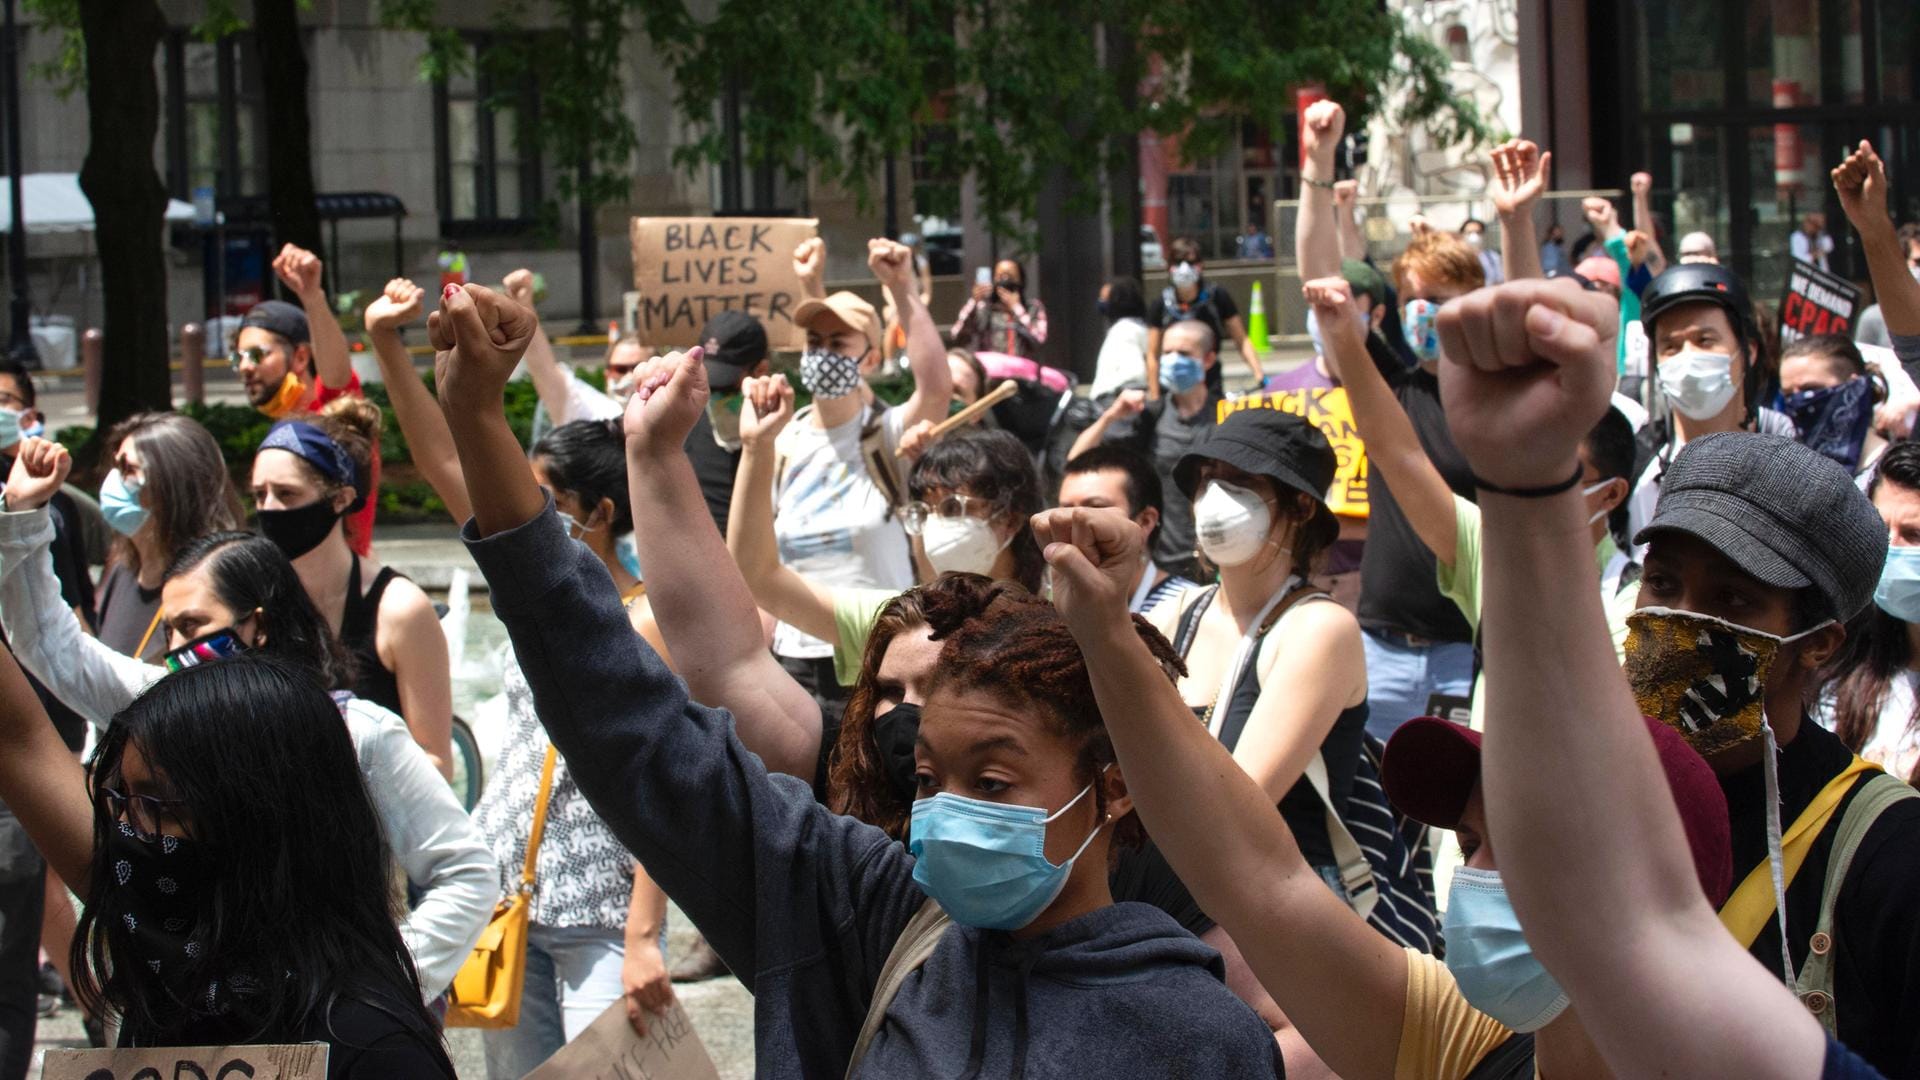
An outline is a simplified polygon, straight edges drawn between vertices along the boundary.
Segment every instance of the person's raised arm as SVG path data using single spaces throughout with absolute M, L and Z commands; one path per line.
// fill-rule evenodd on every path
M 471 284 L 445 287 L 439 309 L 429 316 L 429 335 L 434 348 L 439 401 L 465 477 L 475 529 L 481 538 L 527 523 L 542 512 L 547 499 L 526 466 L 525 453 L 506 420 L 502 390 L 530 343 L 538 320 L 531 310 L 494 291 Z
M 1138 389 L 1128 389 L 1120 392 L 1098 418 L 1077 436 L 1069 451 L 1068 461 L 1099 445 L 1104 441 L 1113 425 L 1122 420 L 1140 415 L 1144 411 L 1148 397 L 1147 393 Z
M 1651 194 L 1653 179 L 1650 173 L 1639 171 L 1630 175 L 1629 186 L 1632 208 L 1632 229 L 1654 236 L 1657 231 L 1651 205 Z
M 401 338 L 399 329 L 419 318 L 424 307 L 424 290 L 406 278 L 395 278 L 365 311 L 365 326 L 388 393 L 389 401 L 408 446 L 412 461 L 445 504 L 456 522 L 471 516 L 464 477 L 441 406 L 422 381 Z
M 1345 115 L 1342 105 L 1328 98 L 1309 104 L 1300 124 L 1303 154 L 1300 207 L 1296 222 L 1295 251 L 1298 272 L 1302 280 L 1337 276 L 1340 271 L 1340 254 L 1336 223 L 1333 218 L 1336 151 L 1344 131 Z
M 9 649 L 0 645 L 0 764 L 0 800 L 17 818 L 44 859 L 65 884 L 82 896 L 88 895 L 94 842 L 93 813 L 86 774 L 79 760 L 66 747 Z
M 0 513 L 0 625 L 17 660 L 61 700 L 101 730 L 147 686 L 165 674 L 164 669 L 119 652 L 86 631 L 63 597 L 50 555 L 55 530 L 46 504 L 60 489 L 71 469 L 71 459 L 64 447 L 36 436 L 21 441 L 3 493 L 5 513 Z
M 727 713 L 698 704 L 631 625 L 605 565 L 582 544 L 568 539 L 548 497 L 534 484 L 504 418 L 502 392 L 531 335 L 532 314 L 496 294 L 470 286 L 452 291 L 430 325 L 443 377 L 451 430 L 474 490 L 475 517 L 462 531 L 525 673 L 540 721 L 595 812 L 691 919 L 750 991 L 763 975 L 824 964 L 830 989 L 809 1005 L 822 1030 L 797 1033 L 812 1054 L 844 1063 L 887 950 L 924 896 L 911 882 L 911 859 L 878 829 L 826 812 L 803 781 L 768 773 L 763 762 L 740 743 Z M 762 1052 L 787 1061 L 800 1056 L 794 1033 L 763 1033 Z M 634 391 L 644 404 L 661 388 L 652 380 Z M 684 378 L 683 356 L 667 357 L 677 376 Z M 690 395 L 663 397 L 663 408 Z
M 917 422 L 937 422 L 947 416 L 952 393 L 951 373 L 938 329 L 918 292 L 912 250 L 892 240 L 875 239 L 869 241 L 868 263 L 876 278 L 889 294 L 906 332 L 909 367 L 914 378 L 914 390 L 905 403 L 908 428 Z
M 1223 746 L 1195 721 L 1167 672 L 1142 641 L 1127 610 L 1145 541 L 1140 528 L 1116 510 L 1062 509 L 1036 515 L 1032 526 L 1053 571 L 1054 599 L 1086 658 L 1092 686 L 1130 796 L 1146 827 L 1200 906 L 1232 936 L 1253 972 L 1327 1065 L 1349 1080 L 1394 1076 L 1407 982 L 1406 955 L 1336 897 L 1304 859 L 1269 795 L 1240 769 Z
M 1830 175 L 1846 215 L 1859 236 L 1876 297 L 1890 335 L 1920 336 L 1920 283 L 1907 270 L 1904 247 L 1888 214 L 1889 184 L 1885 166 L 1868 141 L 1864 140 Z M 1911 372 L 1920 362 L 1920 357 L 1901 356 Z
M 1149 328 L 1145 376 L 1145 400 L 1150 401 L 1158 400 L 1161 393 L 1159 378 L 1159 364 L 1160 348 L 1164 330 L 1156 325 Z M 1076 447 L 1080 444 L 1076 441 Z
M 1336 234 L 1340 259 L 1365 261 L 1367 254 L 1367 245 L 1360 228 L 1357 213 L 1357 202 L 1359 191 L 1358 180 L 1349 179 L 1336 182 L 1333 192 L 1336 221 Z
M 524 359 L 528 377 L 533 383 L 538 397 L 553 425 L 558 426 L 580 417 L 571 416 L 571 400 L 567 375 L 558 364 L 549 338 L 536 314 L 535 329 Z M 502 284 L 508 297 L 534 312 L 534 277 L 531 270 L 523 268 L 508 274 Z
M 824 240 L 818 237 L 810 237 L 797 246 L 793 255 L 793 267 L 801 282 L 803 299 L 823 299 L 826 295 L 824 272 L 826 249 Z
M 1608 407 L 1614 382 L 1617 308 L 1610 298 L 1558 281 L 1517 283 L 1472 293 L 1443 308 L 1437 323 L 1443 346 L 1442 394 L 1451 428 L 1480 485 L 1484 532 L 1483 607 L 1488 711 L 1482 770 L 1489 834 L 1497 838 L 1499 867 L 1531 946 L 1570 996 L 1596 1046 L 1618 1076 L 1701 1075 L 1810 1078 L 1820 1074 L 1825 1042 L 1820 1026 L 1794 996 L 1724 930 L 1698 884 L 1677 811 L 1636 703 L 1614 655 L 1600 595 L 1592 588 L 1593 557 L 1584 504 L 1566 477 L 1578 475 L 1578 443 Z M 1518 491 L 1561 490 L 1540 498 L 1500 494 L 1494 487 Z
M 768 768 L 814 782 L 822 733 L 820 708 L 809 692 L 790 677 L 767 649 L 754 598 L 710 515 L 684 444 L 705 405 L 709 390 L 703 363 L 696 353 L 679 360 L 685 376 L 673 380 L 674 369 L 665 358 L 650 359 L 637 370 L 636 385 L 660 384 L 646 402 L 630 398 L 625 419 L 629 487 L 637 555 L 648 572 L 648 596 L 654 618 L 694 699 L 733 712 L 740 741 L 764 759 Z M 771 505 L 763 489 L 758 502 Z
M 794 415 L 794 393 L 784 374 L 744 380 L 740 432 L 743 450 L 730 505 L 727 546 L 758 607 L 810 635 L 831 642 L 837 635 L 833 614 L 833 590 L 813 584 L 780 561 L 774 522 L 773 488 L 778 466 L 776 439 Z
M 316 254 L 287 243 L 273 262 L 273 268 L 280 279 L 297 297 L 307 317 L 315 373 L 322 387 L 337 391 L 347 386 L 353 376 L 346 340 L 325 291 L 322 262 Z
M 1491 192 L 1495 208 L 1501 220 L 1503 264 L 1508 281 L 1544 277 L 1534 215 L 1536 205 L 1546 190 L 1550 175 L 1552 155 L 1529 140 L 1516 139 L 1497 147 L 1492 153 L 1494 180 Z
M 1302 288 L 1305 300 L 1314 307 L 1329 361 L 1345 390 L 1356 427 L 1365 444 L 1369 468 L 1385 478 L 1410 525 L 1439 562 L 1451 566 L 1457 557 L 1457 517 L 1454 493 L 1423 447 L 1409 417 L 1369 354 L 1360 330 L 1349 283 L 1337 277 L 1310 281 Z

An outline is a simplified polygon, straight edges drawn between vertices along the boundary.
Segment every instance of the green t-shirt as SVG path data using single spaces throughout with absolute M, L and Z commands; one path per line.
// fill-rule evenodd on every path
M 844 588 L 834 591 L 833 613 L 836 631 L 833 656 L 836 679 L 841 686 L 852 686 L 857 680 L 867 644 L 878 616 L 884 607 L 901 593 L 897 590 Z
M 1456 518 L 1456 545 L 1452 565 L 1436 559 L 1436 579 L 1440 592 L 1455 603 L 1477 637 L 1480 625 L 1481 601 L 1481 554 L 1482 520 L 1478 505 L 1456 495 L 1454 499 Z M 1632 611 L 1637 601 L 1638 588 L 1636 584 L 1603 596 L 1617 659 L 1623 662 L 1627 614 Z M 1473 728 L 1484 729 L 1485 689 L 1483 672 L 1476 675 L 1471 714 Z M 1596 545 L 1597 572 L 1603 579 L 1619 550 L 1609 534 Z

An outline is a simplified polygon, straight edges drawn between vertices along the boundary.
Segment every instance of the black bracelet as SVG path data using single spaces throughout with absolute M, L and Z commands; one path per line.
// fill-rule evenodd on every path
M 1524 488 L 1511 488 L 1495 485 L 1474 474 L 1472 479 L 1477 490 L 1511 497 L 1533 499 L 1546 498 L 1561 494 L 1579 485 L 1584 475 L 1584 468 L 1578 462 L 1571 477 L 1564 482 L 1548 486 Z

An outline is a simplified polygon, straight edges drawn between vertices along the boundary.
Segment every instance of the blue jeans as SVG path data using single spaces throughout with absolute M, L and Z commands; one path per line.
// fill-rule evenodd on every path
M 1468 698 L 1472 693 L 1474 653 L 1469 643 L 1437 643 L 1415 646 L 1398 637 L 1367 631 L 1363 634 L 1368 680 L 1368 733 L 1384 741 L 1406 720 L 1427 714 L 1429 698 L 1435 693 Z
M 535 924 L 529 927 L 524 986 L 518 1025 L 513 1028 L 482 1031 L 489 1080 L 520 1080 L 577 1035 L 623 994 L 624 932 L 595 928 L 552 928 Z

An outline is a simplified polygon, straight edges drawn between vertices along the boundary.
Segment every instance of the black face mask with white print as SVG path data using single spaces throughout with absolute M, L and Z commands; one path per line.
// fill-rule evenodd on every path
M 800 374 L 803 387 L 815 398 L 831 399 L 844 397 L 854 392 L 860 384 L 860 358 L 819 349 L 809 349 L 803 353 L 800 365 Z
M 198 934 L 205 897 L 207 871 L 202 851 L 194 841 L 167 834 L 146 839 L 123 820 L 109 826 L 105 847 L 108 869 L 114 881 L 113 904 L 101 918 L 112 954 L 144 966 L 179 1002 L 202 1014 L 225 1011 L 224 987 L 207 973 L 206 943 Z

